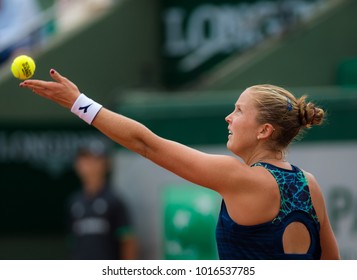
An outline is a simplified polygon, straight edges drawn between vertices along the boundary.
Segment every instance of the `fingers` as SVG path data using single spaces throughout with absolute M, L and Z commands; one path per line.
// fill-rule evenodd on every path
M 31 90 L 35 93 L 42 96 L 45 96 L 46 89 L 45 85 L 42 81 L 34 80 L 28 80 L 21 83 L 20 82 L 20 87 L 25 88 L 27 88 Z
M 29 79 L 30 80 L 26 80 L 20 83 L 20 87 L 31 88 L 29 89 L 40 87 L 45 88 L 51 84 L 53 84 L 53 82 L 49 82 L 41 80 Z M 59 74 L 58 72 L 53 69 L 50 70 L 50 75 L 55 81 L 59 83 L 63 83 L 67 81 L 67 79 Z
M 49 83 L 44 81 L 38 80 L 27 80 L 23 82 L 21 82 L 19 86 L 21 87 L 30 88 L 28 89 L 37 88 L 45 88 L 47 83 Z
M 53 82 L 46 81 L 40 80 L 30 79 L 22 82 L 19 86 L 31 89 L 45 88 L 50 87 L 55 83 Z M 62 83 L 67 80 L 66 79 L 53 69 L 50 70 L 50 75 L 55 81 L 59 83 Z
M 67 108 L 71 108 L 73 104 L 80 94 L 78 87 L 72 82 L 58 73 L 58 72 L 53 69 L 50 70 L 50 75 L 53 80 L 49 81 L 38 80 L 32 79 L 26 80 L 19 84 L 20 87 L 25 88 L 32 90 L 36 94 L 49 99 Z
M 66 78 L 61 75 L 60 74 L 60 73 L 53 69 L 51 69 L 50 72 L 50 76 L 56 81 L 60 83 L 62 83 L 67 80 Z
M 26 88 L 39 95 L 43 97 L 49 98 L 49 94 L 50 94 L 47 89 L 48 89 L 46 85 L 47 82 L 42 81 L 38 80 L 29 80 L 22 82 L 19 86 L 23 88 Z

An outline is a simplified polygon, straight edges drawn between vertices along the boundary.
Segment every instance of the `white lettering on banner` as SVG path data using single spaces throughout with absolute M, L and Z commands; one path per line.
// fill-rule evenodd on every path
M 266 38 L 280 34 L 298 22 L 304 21 L 311 17 L 314 13 L 321 5 L 320 1 L 297 0 L 291 1 L 259 1 L 255 3 L 242 3 L 234 5 L 225 4 L 217 5 L 205 4 L 198 6 L 189 13 L 179 7 L 172 7 L 165 10 L 163 16 L 165 35 L 164 49 L 167 56 L 170 57 L 182 58 L 179 62 L 178 67 L 180 71 L 185 72 L 192 71 L 217 54 L 226 54 L 236 51 L 243 51 L 256 45 Z
M 98 142 L 99 145 L 107 144 L 109 140 L 107 140 L 102 136 L 97 133 L 90 132 L 52 131 L 27 131 L 17 130 L 19 131 L 8 132 L 0 131 L 0 163 L 27 163 L 33 166 L 37 166 L 53 175 L 57 175 L 61 173 L 63 169 L 70 165 L 73 159 L 73 157 L 79 146 L 88 143 Z

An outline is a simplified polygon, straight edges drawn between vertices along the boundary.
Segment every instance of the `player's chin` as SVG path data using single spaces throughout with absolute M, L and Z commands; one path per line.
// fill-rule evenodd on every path
M 226 144 L 227 149 L 234 154 L 237 154 L 240 148 L 239 146 L 239 142 L 238 144 L 236 140 L 235 143 L 231 137 L 230 140 L 229 138 Z
M 228 150 L 232 151 L 233 145 L 231 140 L 229 138 L 226 144 L 226 146 Z

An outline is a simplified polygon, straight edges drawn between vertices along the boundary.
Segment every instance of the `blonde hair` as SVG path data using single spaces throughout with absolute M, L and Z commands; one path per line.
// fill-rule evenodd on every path
M 257 120 L 260 123 L 270 123 L 275 128 L 269 143 L 271 148 L 277 150 L 285 149 L 294 138 L 306 129 L 310 128 L 314 125 L 319 125 L 323 123 L 325 114 L 324 110 L 318 107 L 313 103 L 307 101 L 307 95 L 297 98 L 291 93 L 285 89 L 277 86 L 266 84 L 256 85 L 249 88 L 252 92 L 256 107 L 258 111 Z

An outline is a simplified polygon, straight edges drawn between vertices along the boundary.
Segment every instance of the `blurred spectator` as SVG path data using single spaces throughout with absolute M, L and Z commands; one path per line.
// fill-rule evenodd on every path
M 136 249 L 134 237 L 132 233 L 127 210 L 123 203 L 110 188 L 108 184 L 109 167 L 108 150 L 102 145 L 88 145 L 79 150 L 75 160 L 74 167 L 78 175 L 83 188 L 69 199 L 68 209 L 70 233 L 71 259 L 92 259 L 96 260 L 103 259 L 136 259 Z
M 36 22 L 38 21 L 41 10 L 37 0 L 0 0 L 0 64 L 20 52 L 27 52 L 33 43 L 33 40 L 37 40 L 40 39 L 30 36 L 30 32 Z
M 57 22 L 58 28 L 60 32 L 65 32 L 73 29 L 85 22 L 92 19 L 103 11 L 108 10 L 117 0 L 57 0 Z

